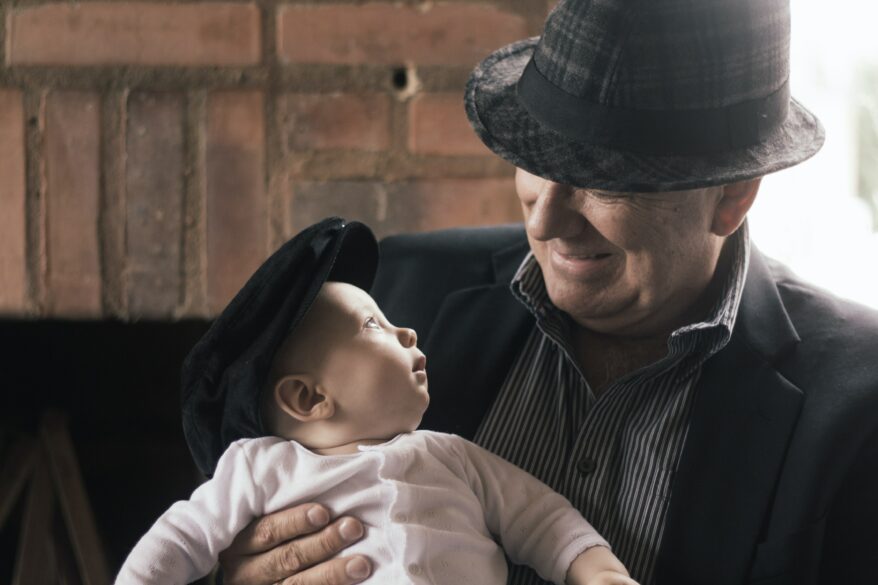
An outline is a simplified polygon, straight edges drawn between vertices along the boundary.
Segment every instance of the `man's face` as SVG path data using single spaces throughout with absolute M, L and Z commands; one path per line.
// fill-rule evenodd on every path
M 416 345 L 417 338 L 414 330 L 396 327 L 389 323 L 370 295 L 356 287 L 345 283 L 327 282 L 322 289 L 311 311 L 316 311 L 314 323 L 318 332 L 314 342 L 322 345 L 324 358 L 319 368 L 318 379 L 336 401 L 338 421 L 363 432 L 368 436 L 391 436 L 416 429 L 429 402 L 427 378 L 425 367 L 426 358 Z
M 711 232 L 714 211 L 722 193 L 722 187 L 659 193 L 624 193 L 575 188 L 552 182 L 518 169 L 516 175 L 516 189 L 523 209 L 528 240 L 543 274 L 548 294 L 553 303 L 584 327 L 597 332 L 629 336 L 651 336 L 666 332 L 694 306 L 713 276 L 723 239 Z

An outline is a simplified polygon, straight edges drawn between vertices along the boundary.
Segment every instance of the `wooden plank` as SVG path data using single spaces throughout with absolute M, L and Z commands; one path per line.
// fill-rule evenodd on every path
M 83 585 L 83 582 L 79 575 L 76 561 L 63 519 L 60 514 L 56 514 L 52 534 L 52 548 L 54 552 L 54 561 L 57 574 L 57 579 L 58 585 Z
M 33 439 L 29 437 L 21 437 L 10 449 L 9 455 L 5 461 L 0 476 L 3 480 L 0 484 L 0 528 L 3 527 L 20 494 L 33 467 L 36 453 Z
M 41 436 L 46 450 L 55 488 L 79 569 L 84 585 L 109 585 L 110 579 L 105 557 L 73 447 L 67 429 L 65 417 L 59 413 L 49 412 L 44 415 L 41 427 Z
M 12 583 L 16 585 L 52 585 L 55 581 L 54 563 L 47 559 L 47 551 L 49 547 L 53 516 L 55 507 L 49 470 L 43 456 L 39 456 L 35 462 L 26 506 L 21 527 L 18 551 Z

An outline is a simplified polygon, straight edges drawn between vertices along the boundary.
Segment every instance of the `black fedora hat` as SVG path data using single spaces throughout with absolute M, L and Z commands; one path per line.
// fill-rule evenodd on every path
M 465 101 L 468 118 L 482 141 L 498 155 L 531 173 L 564 184 L 618 191 L 670 191 L 718 185 L 761 176 L 796 164 L 815 154 L 824 142 L 824 131 L 817 118 L 789 95 L 789 57 L 790 25 L 789 0 L 649 0 L 561 0 L 549 15 L 542 36 L 519 41 L 494 52 L 477 66 L 466 85 Z
M 306 314 L 323 284 L 328 280 L 346 282 L 368 291 L 372 286 L 378 263 L 378 246 L 372 231 L 364 224 L 331 217 L 309 227 L 284 244 L 260 266 L 189 353 L 182 367 L 182 410 L 184 434 L 194 459 L 203 474 L 211 476 L 222 453 L 235 440 L 267 435 L 260 412 L 260 396 L 276 351 Z

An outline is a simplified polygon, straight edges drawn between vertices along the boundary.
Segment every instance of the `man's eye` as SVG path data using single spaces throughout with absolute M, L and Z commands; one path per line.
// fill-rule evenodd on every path
M 378 322 L 375 318 L 370 316 L 366 320 L 364 324 L 365 329 L 366 328 L 379 329 L 381 328 L 379 323 Z

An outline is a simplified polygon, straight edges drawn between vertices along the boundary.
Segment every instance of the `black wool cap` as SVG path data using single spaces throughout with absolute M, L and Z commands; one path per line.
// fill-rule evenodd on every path
M 189 353 L 182 366 L 182 410 L 184 434 L 195 461 L 202 473 L 211 477 L 222 453 L 235 439 L 267 436 L 260 413 L 260 395 L 277 349 L 304 317 L 324 283 L 329 280 L 349 283 L 368 291 L 372 286 L 378 263 L 378 246 L 372 231 L 363 224 L 332 217 L 309 227 L 284 244 L 260 266 Z

